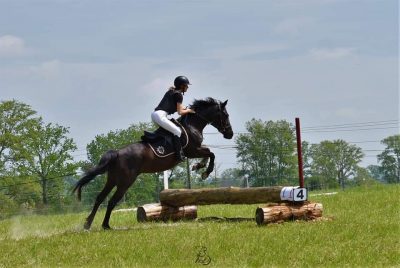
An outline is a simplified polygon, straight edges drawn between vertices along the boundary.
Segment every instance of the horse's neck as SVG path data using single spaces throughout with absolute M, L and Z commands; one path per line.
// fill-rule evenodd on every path
M 202 133 L 204 128 L 207 126 L 208 122 L 194 115 L 192 115 L 188 114 L 180 118 L 180 120 L 183 126 L 189 130 L 192 127 L 201 133 Z

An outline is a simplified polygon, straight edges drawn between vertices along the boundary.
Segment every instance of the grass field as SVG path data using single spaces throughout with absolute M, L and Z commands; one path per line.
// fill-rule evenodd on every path
M 197 267 L 205 265 L 196 262 L 197 256 L 200 252 L 207 254 L 211 260 L 208 266 L 227 267 L 251 267 L 255 266 L 274 267 L 385 267 L 400 266 L 400 186 L 379 185 L 341 191 L 335 195 L 310 197 L 311 201 L 321 202 L 324 206 L 324 216 L 330 219 L 314 222 L 291 222 L 258 227 L 253 219 L 241 222 L 206 220 L 191 222 L 163 223 L 137 223 L 135 212 L 113 213 L 110 224 L 115 230 L 103 231 L 100 227 L 104 211 L 99 211 L 91 231 L 83 231 L 82 225 L 86 214 L 73 214 L 50 216 L 22 216 L 0 221 L 0 267 L 38 266 L 43 267 L 66 266 L 113 267 L 169 267 Z M 199 207 L 199 218 L 212 216 L 231 217 L 254 217 L 256 205 L 215 205 Z

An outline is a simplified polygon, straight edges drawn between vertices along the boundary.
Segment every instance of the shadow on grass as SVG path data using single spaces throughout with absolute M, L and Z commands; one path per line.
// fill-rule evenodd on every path
M 255 218 L 235 217 L 217 217 L 211 216 L 213 217 L 206 217 L 198 218 L 194 221 L 199 222 L 254 222 L 255 220 Z
M 212 216 L 210 217 L 203 217 L 192 220 L 167 221 L 166 222 L 160 221 L 152 221 L 137 223 L 133 226 L 125 227 L 119 226 L 113 227 L 109 230 L 104 230 L 99 226 L 95 226 L 88 230 L 84 230 L 82 225 L 82 228 L 76 228 L 73 230 L 67 230 L 53 235 L 77 235 L 94 233 L 111 232 L 122 232 L 129 231 L 146 229 L 172 227 L 194 223 L 216 222 L 217 223 L 226 223 L 249 222 L 255 222 L 255 218 L 237 217 L 218 217 Z

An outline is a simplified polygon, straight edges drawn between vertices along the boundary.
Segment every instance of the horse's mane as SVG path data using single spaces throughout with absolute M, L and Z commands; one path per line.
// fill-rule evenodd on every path
M 206 108 L 207 108 L 214 105 L 218 105 L 219 103 L 216 99 L 209 97 L 205 99 L 195 99 L 191 105 L 190 106 L 191 109 L 196 110 L 200 110 Z
M 191 105 L 189 105 L 190 108 L 196 111 L 200 111 L 219 104 L 219 101 L 213 98 L 209 97 L 205 98 L 207 99 L 195 99 Z M 186 118 L 192 114 L 186 114 L 178 118 L 178 121 L 182 123 L 182 121 Z

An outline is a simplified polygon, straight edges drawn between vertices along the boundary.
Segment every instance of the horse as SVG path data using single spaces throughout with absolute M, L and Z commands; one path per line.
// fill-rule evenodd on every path
M 112 211 L 124 195 L 128 189 L 134 182 L 139 174 L 161 172 L 172 168 L 179 163 L 174 154 L 163 158 L 158 157 L 146 142 L 140 141 L 129 145 L 119 150 L 109 150 L 102 156 L 98 164 L 87 171 L 84 175 L 75 185 L 73 193 L 77 191 L 78 199 L 81 200 L 81 191 L 82 187 L 94 179 L 96 176 L 107 172 L 107 180 L 103 189 L 97 196 L 92 210 L 85 222 L 84 229 L 89 230 L 97 211 L 100 205 L 113 188 L 117 188 L 115 192 L 109 201 L 102 225 L 102 229 L 111 229 L 109 222 Z M 193 166 L 192 170 L 198 170 L 206 166 L 209 158 L 208 168 L 201 174 L 203 179 L 207 178 L 214 168 L 214 164 L 215 154 L 207 147 L 202 145 L 203 139 L 203 130 L 208 124 L 214 127 L 227 139 L 233 138 L 233 132 L 226 107 L 228 100 L 222 102 L 210 97 L 205 99 L 195 100 L 189 107 L 196 112 L 183 115 L 177 120 L 185 130 L 188 138 L 187 144 L 183 149 L 185 156 L 189 158 L 202 158 L 201 161 Z

